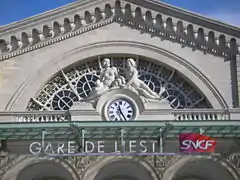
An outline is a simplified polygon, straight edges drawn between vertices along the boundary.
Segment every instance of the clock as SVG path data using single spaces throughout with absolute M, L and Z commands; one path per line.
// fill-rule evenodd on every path
M 123 98 L 119 98 L 121 99 L 116 99 L 109 103 L 108 107 L 107 108 L 107 112 L 108 120 L 111 121 L 127 121 L 134 120 L 135 116 L 136 118 L 136 113 L 135 111 L 136 109 L 131 101 L 128 100 Z

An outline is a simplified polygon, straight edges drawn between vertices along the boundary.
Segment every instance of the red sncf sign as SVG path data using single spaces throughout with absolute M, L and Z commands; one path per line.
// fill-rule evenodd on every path
M 215 150 L 216 144 L 216 140 L 208 136 L 203 135 L 199 134 L 185 133 L 184 134 L 180 134 L 179 137 L 180 151 L 183 152 L 199 152 L 197 153 L 206 152 L 214 152 Z

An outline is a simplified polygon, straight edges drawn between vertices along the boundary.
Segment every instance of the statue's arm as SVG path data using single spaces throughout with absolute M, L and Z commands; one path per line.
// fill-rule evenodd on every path
M 102 70 L 100 72 L 99 79 L 101 82 L 104 76 L 104 71 Z
M 115 67 L 113 67 L 115 77 L 118 77 L 119 76 L 119 72 L 117 68 Z

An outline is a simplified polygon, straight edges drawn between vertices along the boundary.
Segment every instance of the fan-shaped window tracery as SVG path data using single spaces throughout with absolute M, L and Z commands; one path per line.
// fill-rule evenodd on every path
M 27 110 L 69 110 L 75 101 L 76 102 L 88 96 L 95 86 L 98 79 L 101 66 L 100 59 L 96 58 L 91 60 L 85 61 L 70 67 L 57 73 L 55 77 L 46 84 L 35 97 L 30 100 Z M 174 69 L 169 68 L 164 65 L 159 63 L 155 63 L 144 58 L 139 58 L 137 62 L 139 74 L 139 78 L 143 81 L 154 91 L 169 101 L 172 108 L 176 109 L 191 108 L 210 108 L 211 106 L 205 96 L 179 73 Z M 126 57 L 114 56 L 116 57 L 111 57 L 112 65 L 116 67 L 123 73 L 125 68 Z

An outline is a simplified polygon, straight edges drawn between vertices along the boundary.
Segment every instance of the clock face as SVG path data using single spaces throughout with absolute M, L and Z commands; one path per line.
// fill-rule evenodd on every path
M 135 117 L 135 109 L 133 105 L 130 101 L 123 99 L 117 99 L 113 101 L 109 104 L 109 105 L 107 109 L 108 119 L 108 120 L 113 121 L 126 121 L 133 120 Z

